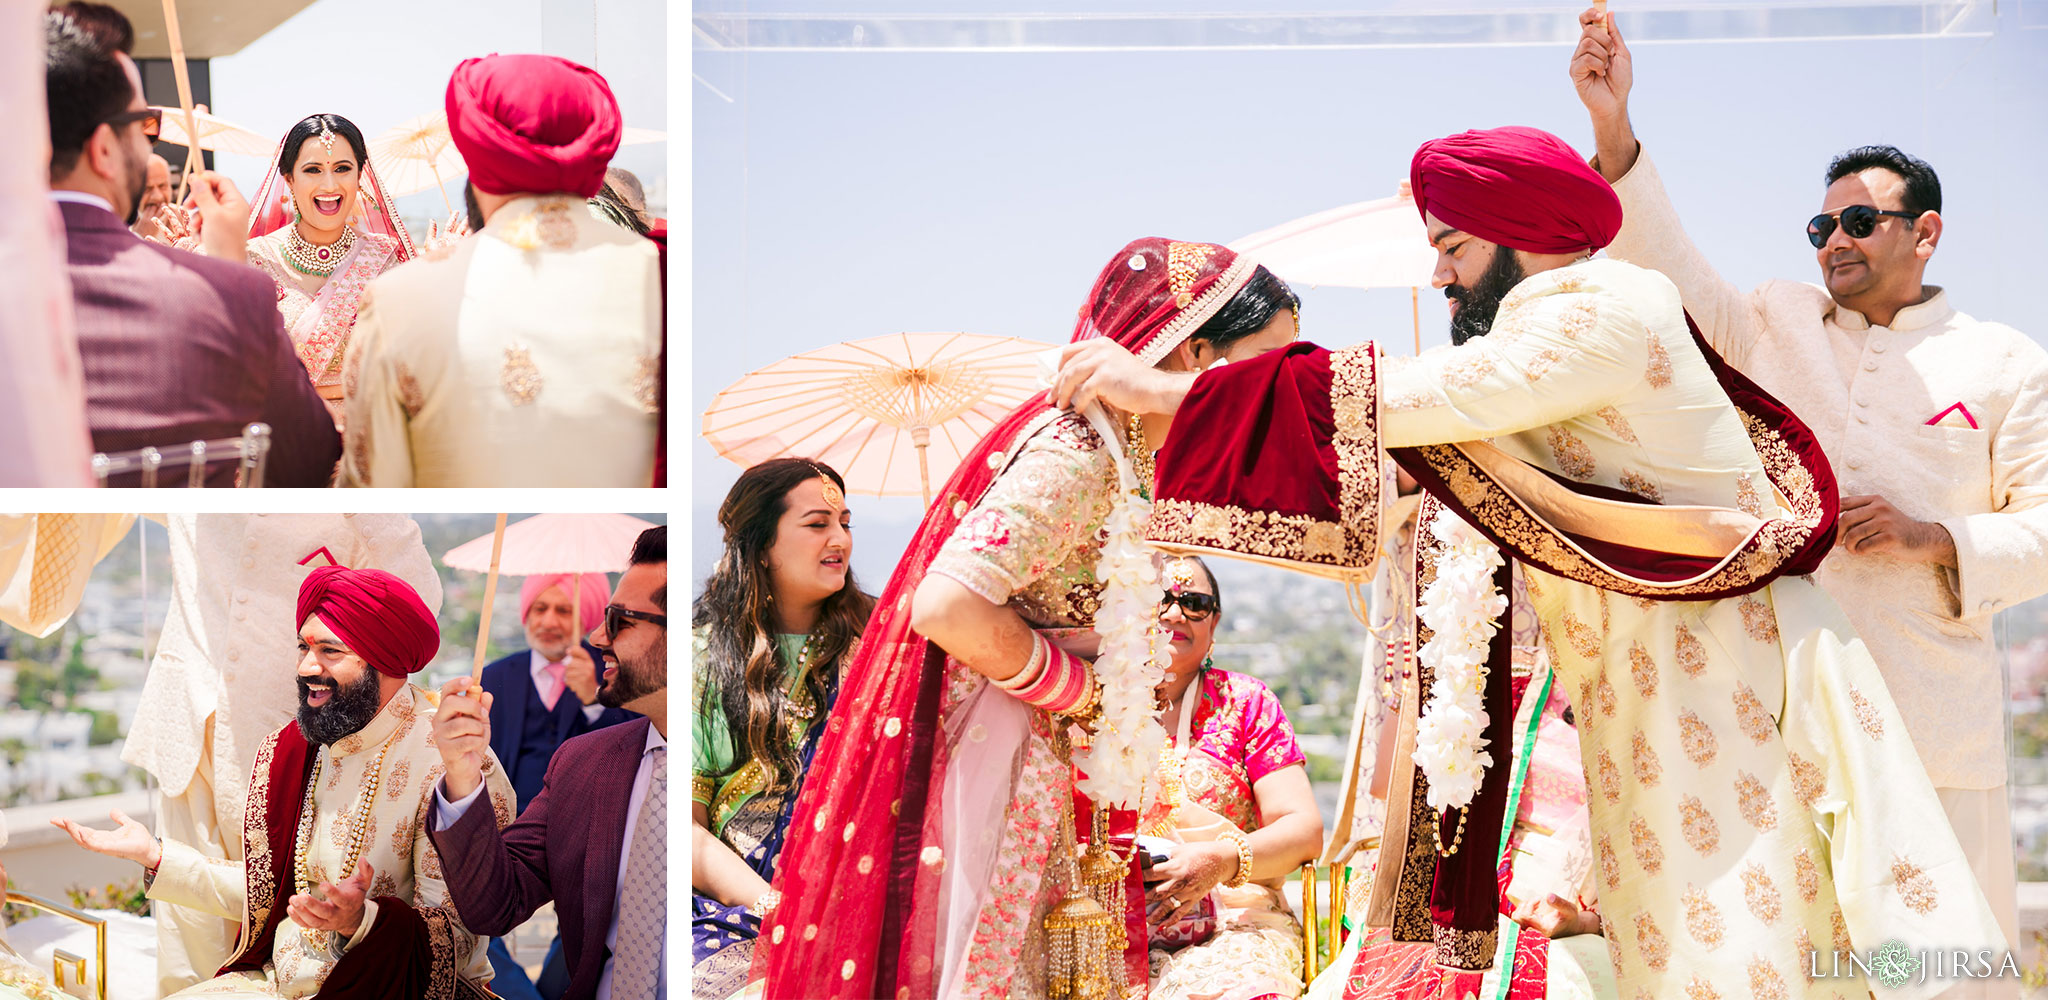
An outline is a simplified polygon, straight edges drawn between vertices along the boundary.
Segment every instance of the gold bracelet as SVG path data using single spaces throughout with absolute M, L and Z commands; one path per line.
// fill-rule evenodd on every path
M 782 897 L 778 890 L 771 888 L 766 891 L 751 904 L 746 909 L 758 918 L 764 920 L 781 901 Z
M 1232 888 L 1242 887 L 1250 881 L 1254 857 L 1248 836 L 1236 830 L 1231 830 L 1223 833 L 1220 839 L 1231 842 L 1235 847 L 1238 855 L 1239 867 L 1235 875 L 1221 884 L 1225 887 Z

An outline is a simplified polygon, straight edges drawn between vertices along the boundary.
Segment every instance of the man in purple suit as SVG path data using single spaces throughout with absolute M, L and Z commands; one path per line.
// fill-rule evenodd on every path
M 592 640 L 607 663 L 600 702 L 644 714 L 638 719 L 569 739 L 556 751 L 540 793 L 511 825 L 499 831 L 489 810 L 471 808 L 482 786 L 482 767 L 490 746 L 490 694 L 472 695 L 468 677 L 444 685 L 433 732 L 447 771 L 436 792 L 431 837 L 439 853 L 447 886 L 466 927 L 477 935 L 506 935 L 552 898 L 570 972 L 567 1000 L 645 1000 L 665 996 L 666 806 L 666 526 L 643 531 Z M 569 658 L 589 655 L 579 647 L 570 647 Z
M 87 419 L 95 449 L 113 451 L 238 436 L 249 422 L 266 422 L 273 432 L 265 483 L 280 486 L 326 486 L 340 454 L 340 436 L 299 362 L 277 309 L 275 285 L 259 271 L 244 264 L 248 206 L 229 181 L 208 172 L 194 177 L 203 238 L 211 257 L 144 242 L 129 231 L 146 185 L 148 160 L 160 120 L 144 103 L 136 64 L 59 11 L 46 15 L 46 89 L 52 149 L 49 180 L 66 229 L 69 276 L 87 399 Z M 225 463 L 208 476 L 210 485 L 233 485 L 235 466 Z

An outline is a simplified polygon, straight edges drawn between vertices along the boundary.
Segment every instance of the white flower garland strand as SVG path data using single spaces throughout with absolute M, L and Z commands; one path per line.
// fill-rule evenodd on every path
M 1435 635 L 1418 653 L 1422 662 L 1433 670 L 1433 682 L 1417 727 L 1414 760 L 1428 779 L 1427 804 L 1435 810 L 1468 806 L 1480 787 L 1488 760 L 1483 732 L 1489 720 L 1483 705 L 1489 644 L 1499 628 L 1498 619 L 1509 603 L 1493 584 L 1493 574 L 1504 562 L 1498 550 L 1454 512 L 1445 509 L 1432 520 L 1428 531 L 1443 545 L 1435 578 L 1423 594 L 1416 613 Z

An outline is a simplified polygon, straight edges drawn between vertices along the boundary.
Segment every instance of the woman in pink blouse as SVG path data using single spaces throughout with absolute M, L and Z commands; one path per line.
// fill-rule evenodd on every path
M 1161 623 L 1173 631 L 1173 659 L 1162 692 L 1165 726 L 1174 739 L 1161 758 L 1158 794 L 1140 823 L 1142 833 L 1172 841 L 1168 860 L 1148 869 L 1146 898 L 1151 919 L 1151 1000 L 1256 1000 L 1297 997 L 1302 991 L 1301 927 L 1281 891 L 1287 875 L 1319 853 L 1323 829 L 1300 748 L 1277 697 L 1257 678 L 1214 668 L 1208 659 L 1221 613 L 1220 593 L 1212 573 L 1198 558 L 1178 558 L 1165 563 Z M 1253 858 L 1252 871 L 1241 874 L 1239 852 L 1225 831 L 1244 833 Z

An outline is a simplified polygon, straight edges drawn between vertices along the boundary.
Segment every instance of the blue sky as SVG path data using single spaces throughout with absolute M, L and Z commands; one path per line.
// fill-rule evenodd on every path
M 1571 43 L 1495 47 L 1019 52 L 718 52 L 699 46 L 691 55 L 694 282 L 691 389 L 696 408 L 747 371 L 804 349 L 904 330 L 958 330 L 1063 342 L 1097 269 L 1128 239 L 1149 235 L 1222 242 L 1325 208 L 1391 194 L 1421 140 L 1470 128 L 1520 123 L 1550 129 L 1590 152 L 1590 126 L 1565 73 Z M 1891 142 L 1932 162 L 1943 180 L 1947 232 L 1929 273 L 1962 311 L 2048 338 L 2048 314 L 2038 293 L 2041 237 L 2030 230 L 2048 211 L 2040 175 L 2048 144 L 2048 3 L 1974 5 L 1969 37 L 1758 41 L 1754 25 L 1718 17 L 1729 4 L 1691 3 L 1711 40 L 1636 44 L 1635 128 L 1655 157 L 1691 234 L 1727 277 L 1746 288 L 1770 278 L 1814 280 L 1816 266 L 1802 226 L 1818 205 L 1830 156 L 1859 143 Z M 1379 338 L 1406 352 L 1411 332 L 1406 292 L 1304 289 L 1303 336 L 1331 347 Z M 878 590 L 914 527 L 919 501 L 856 497 L 856 572 Z M 717 554 L 715 508 L 740 469 L 692 437 L 693 574 L 700 580 Z M 1843 18 L 1958 5 L 1871 3 L 1856 7 L 1806 3 L 1802 16 Z M 1443 299 L 1423 290 L 1423 344 L 1443 342 Z M 804 11 L 816 5 L 747 3 L 746 10 Z M 1361 10 L 1419 9 L 1415 3 L 1367 1 Z M 906 0 L 865 9 L 938 10 Z M 1553 4 L 1547 13 L 1569 25 L 1576 8 Z M 1528 12 L 1538 4 L 1469 4 Z M 1175 3 L 1173 11 L 1243 6 Z M 1612 5 L 1630 35 L 1628 3 Z
M 319 0 L 234 55 L 211 60 L 213 111 L 224 119 L 278 139 L 296 122 L 311 113 L 336 113 L 352 120 L 369 138 L 414 116 L 441 109 L 448 77 L 462 59 L 495 53 L 541 53 L 562 56 L 598 69 L 612 86 L 627 125 L 665 131 L 668 111 L 665 6 L 660 0 Z M 665 196 L 666 147 L 653 144 L 623 147 L 615 162 L 640 174 L 652 200 Z M 255 157 L 223 155 L 216 162 L 252 199 L 271 164 Z M 445 216 L 440 193 L 431 190 L 397 200 L 407 217 Z M 461 206 L 461 176 L 447 178 L 449 199 Z

